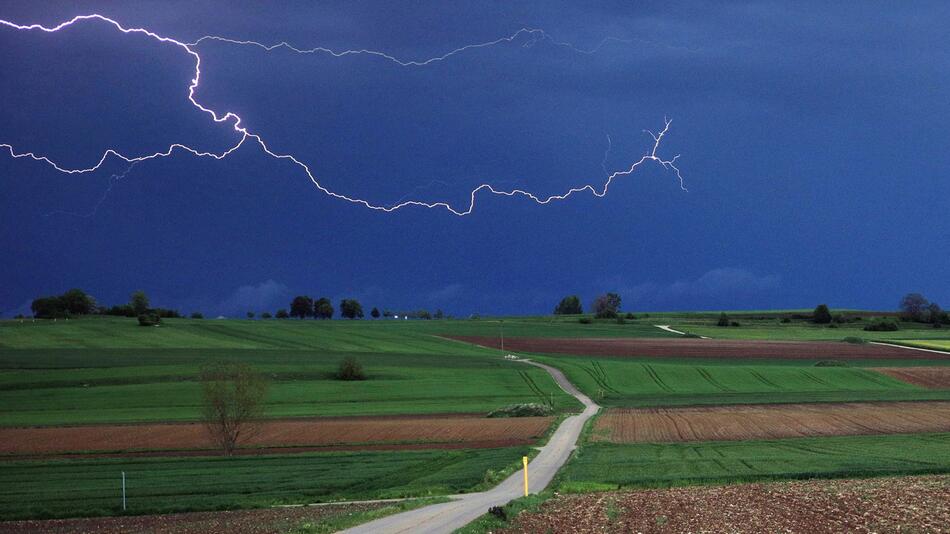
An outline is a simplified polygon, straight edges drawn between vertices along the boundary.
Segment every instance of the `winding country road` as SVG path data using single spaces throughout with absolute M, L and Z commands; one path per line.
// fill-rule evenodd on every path
M 523 470 L 519 470 L 491 490 L 458 496 L 451 502 L 436 504 L 382 518 L 344 531 L 349 534 L 448 533 L 460 528 L 486 513 L 490 507 L 503 505 L 523 495 Z M 585 424 L 599 410 L 599 406 L 570 383 L 561 371 L 550 366 L 527 360 L 520 361 L 546 370 L 564 391 L 578 399 L 584 406 L 584 410 L 579 414 L 567 417 L 561 424 L 529 465 L 530 493 L 537 493 L 545 488 L 568 459 Z

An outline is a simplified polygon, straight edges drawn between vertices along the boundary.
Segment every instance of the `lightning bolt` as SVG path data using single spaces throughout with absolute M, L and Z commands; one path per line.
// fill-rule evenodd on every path
M 11 144 L 0 143 L 0 148 L 5 148 L 13 159 L 26 158 L 47 164 L 57 171 L 66 174 L 83 174 L 95 172 L 111 157 L 121 159 L 132 166 L 149 160 L 168 157 L 177 151 L 187 152 L 196 157 L 223 160 L 247 142 L 256 143 L 264 153 L 274 159 L 289 161 L 302 170 L 317 189 L 329 197 L 386 213 L 412 206 L 434 209 L 441 208 L 457 216 L 465 216 L 474 212 L 477 196 L 482 192 L 508 197 L 523 197 L 542 205 L 568 198 L 575 194 L 587 191 L 597 197 L 604 197 L 614 179 L 632 174 L 639 167 L 648 162 L 654 162 L 675 175 L 682 190 L 686 191 L 683 178 L 676 164 L 679 154 L 670 159 L 664 159 L 656 153 L 669 130 L 672 120 L 665 118 L 663 128 L 657 133 L 646 131 L 654 140 L 651 150 L 627 168 L 608 174 L 604 183 L 599 188 L 589 184 L 572 188 L 561 194 L 543 197 L 522 189 L 500 190 L 485 182 L 470 191 L 468 207 L 457 208 L 444 201 L 429 202 L 418 200 L 405 200 L 389 205 L 378 205 L 360 198 L 354 198 L 333 191 L 322 185 L 308 165 L 293 155 L 280 153 L 271 149 L 261 136 L 242 126 L 242 118 L 231 112 L 220 113 L 197 102 L 195 95 L 201 79 L 201 57 L 195 49 L 203 42 L 212 40 L 238 45 L 255 46 L 270 51 L 281 47 L 302 54 L 324 53 L 337 57 L 353 55 L 370 55 L 393 62 L 402 67 L 424 67 L 470 50 L 489 47 L 514 41 L 525 35 L 529 38 L 522 46 L 531 46 L 543 40 L 585 54 L 593 54 L 611 41 L 630 42 L 612 38 L 605 39 L 593 49 L 580 49 L 568 43 L 556 41 L 541 29 L 523 28 L 506 37 L 456 48 L 444 54 L 423 60 L 404 60 L 380 51 L 364 49 L 336 51 L 326 48 L 299 49 L 285 42 L 271 45 L 216 36 L 204 36 L 189 44 L 142 28 L 127 28 L 111 18 L 98 14 L 76 16 L 55 26 L 48 27 L 38 24 L 23 25 L 0 19 L 0 26 L 18 30 L 54 33 L 78 23 L 88 21 L 100 21 L 111 25 L 124 34 L 143 34 L 159 42 L 174 45 L 193 58 L 195 63 L 194 76 L 188 86 L 188 99 L 193 106 L 210 117 L 214 123 L 229 124 L 241 136 L 234 145 L 220 153 L 204 151 L 179 143 L 172 143 L 166 150 L 137 156 L 128 156 L 110 148 L 105 151 L 94 166 L 83 168 L 68 168 L 60 165 L 48 157 L 31 152 L 17 152 Z M 118 175 L 112 183 L 122 177 Z

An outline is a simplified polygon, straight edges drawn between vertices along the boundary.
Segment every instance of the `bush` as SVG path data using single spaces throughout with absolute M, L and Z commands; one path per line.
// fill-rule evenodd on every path
M 847 367 L 848 365 L 847 363 L 842 361 L 836 360 L 823 360 L 815 363 L 814 366 L 817 367 Z
M 141 326 L 157 326 L 161 323 L 161 318 L 155 314 L 140 314 L 138 317 L 138 324 Z
M 737 321 L 730 321 L 729 326 L 735 327 L 739 327 L 742 325 Z
M 865 344 L 868 342 L 862 338 L 854 336 L 847 336 L 849 337 L 845 337 L 842 341 L 847 343 L 858 344 Z
M 781 323 L 791 323 L 791 319 L 788 317 L 784 317 L 781 319 Z
M 725 312 L 722 312 L 719 317 L 717 324 L 717 326 L 722 327 L 727 327 L 731 324 L 729 318 Z
M 864 327 L 864 331 L 896 331 L 900 329 L 897 323 L 893 321 L 885 319 L 878 319 Z
M 509 405 L 489 413 L 486 417 L 493 418 L 516 417 L 529 417 L 546 416 L 552 413 L 552 408 L 544 404 L 534 403 L 527 403 L 525 404 L 517 404 Z
M 634 314 L 630 312 L 627 312 L 624 317 L 629 320 L 633 320 L 636 318 Z
M 839 328 L 839 325 L 836 323 L 832 323 L 827 326 L 830 328 L 835 328 L 835 329 Z
M 194 312 L 190 314 L 190 317 L 193 319 L 203 319 L 204 317 L 202 313 L 200 312 Z
M 341 380 L 350 381 L 365 380 L 366 376 L 362 366 L 355 357 L 349 356 L 341 361 L 337 375 L 337 378 Z
M 578 319 L 578 322 L 582 324 L 590 324 L 592 323 L 592 319 L 589 317 L 582 317 Z

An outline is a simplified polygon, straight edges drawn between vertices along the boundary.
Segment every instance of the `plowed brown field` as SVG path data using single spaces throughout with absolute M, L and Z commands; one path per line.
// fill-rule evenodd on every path
M 554 419 L 550 417 L 493 418 L 457 416 L 445 417 L 363 417 L 268 421 L 261 424 L 258 433 L 241 446 L 249 448 L 304 448 L 311 450 L 316 447 L 351 448 L 377 448 L 387 443 L 400 448 L 431 448 L 435 446 L 453 447 L 462 444 L 474 447 L 520 445 L 530 443 L 543 435 Z M 171 423 L 131 425 L 97 425 L 70 427 L 19 428 L 0 428 L 0 455 L 44 455 L 96 451 L 148 451 L 168 453 L 175 450 L 214 449 L 205 428 L 201 423 Z
M 950 402 L 892 402 L 888 403 L 856 403 L 732 406 L 677 408 L 610 409 L 596 421 L 592 440 L 620 443 L 702 441 L 787 438 L 795 437 L 881 434 L 950 431 Z
M 933 352 L 915 351 L 892 346 L 872 344 L 852 344 L 841 342 L 811 342 L 744 340 L 645 338 L 542 338 L 506 337 L 504 341 L 505 349 L 515 352 L 558 353 L 582 355 L 613 356 L 734 358 L 801 359 L 838 359 L 950 359 L 950 353 L 943 355 Z M 495 337 L 471 336 L 445 336 L 452 339 L 500 349 L 500 339 Z
M 692 487 L 558 496 L 544 503 L 539 510 L 520 514 L 510 528 L 494 531 L 501 533 L 602 533 L 606 532 L 679 533 L 824 533 L 909 532 L 950 533 L 950 476 L 923 476 L 884 478 L 861 480 L 823 480 L 710 487 Z
M 910 367 L 908 368 L 876 368 L 874 370 L 888 375 L 899 380 L 912 384 L 931 389 L 950 389 L 950 367 Z

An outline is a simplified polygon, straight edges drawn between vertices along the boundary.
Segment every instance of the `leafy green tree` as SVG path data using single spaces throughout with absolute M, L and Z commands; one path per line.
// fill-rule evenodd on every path
M 446 316 L 445 315 L 442 309 L 437 309 L 433 316 L 434 319 L 438 319 L 438 320 L 442 319 Z
M 133 293 L 130 297 L 130 305 L 135 315 L 141 315 L 145 314 L 149 311 L 150 305 L 149 299 L 144 291 L 140 290 Z
M 285 309 L 278 309 L 276 313 L 276 318 L 279 319 L 286 319 L 290 317 L 289 312 Z
M 814 310 L 812 319 L 814 323 L 819 324 L 827 324 L 831 323 L 833 318 L 828 306 L 825 304 L 820 304 Z
M 932 324 L 934 328 L 940 328 L 944 314 L 944 313 L 940 306 L 935 302 L 931 302 L 927 308 L 928 314 L 928 321 Z
M 555 308 L 553 313 L 556 315 L 567 315 L 582 314 L 583 311 L 580 299 L 577 295 L 571 295 L 563 298 Z
M 61 298 L 54 296 L 37 298 L 31 302 L 31 307 L 34 317 L 46 319 L 61 318 L 67 316 L 67 311 Z
M 71 315 L 84 315 L 93 313 L 96 309 L 96 302 L 92 297 L 82 290 L 77 288 L 73 288 L 63 294 L 60 298 L 66 312 Z
M 374 307 L 372 309 L 370 314 L 372 318 L 376 319 L 380 318 L 381 314 L 378 308 Z
M 262 312 L 260 316 L 261 316 L 262 319 L 271 319 L 272 317 L 272 315 L 268 312 Z
M 361 304 L 356 299 L 343 299 L 340 303 L 340 312 L 342 317 L 349 319 L 363 318 L 364 316 Z
M 919 293 L 908 293 L 902 299 L 900 305 L 901 315 L 903 319 L 911 321 L 921 321 L 925 310 L 929 304 L 928 300 L 924 296 Z
M 247 319 L 252 319 L 255 317 L 255 313 L 251 311 L 246 312 Z
M 290 316 L 301 319 L 313 316 L 314 314 L 314 304 L 313 299 L 308 296 L 296 296 L 292 301 L 290 307 Z
M 615 293 L 607 293 L 597 297 L 594 301 L 592 308 L 597 318 L 616 318 L 621 306 L 621 297 Z
M 314 308 L 316 318 L 326 320 L 331 319 L 334 313 L 334 309 L 329 298 L 321 297 L 315 302 Z

